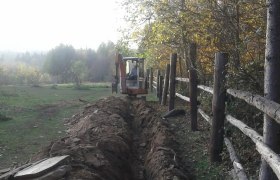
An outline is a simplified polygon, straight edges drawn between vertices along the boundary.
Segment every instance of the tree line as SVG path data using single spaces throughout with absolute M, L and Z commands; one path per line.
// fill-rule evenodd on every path
M 41 83 L 68 83 L 73 82 L 79 87 L 82 81 L 89 81 L 93 82 L 106 81 L 111 81 L 112 72 L 114 68 L 114 58 L 116 45 L 112 42 L 105 43 L 101 43 L 97 49 L 98 50 L 88 49 L 74 49 L 74 46 L 61 44 L 45 53 L 30 53 L 28 52 L 24 53 L 0 52 L 0 84 L 30 84 L 37 85 Z

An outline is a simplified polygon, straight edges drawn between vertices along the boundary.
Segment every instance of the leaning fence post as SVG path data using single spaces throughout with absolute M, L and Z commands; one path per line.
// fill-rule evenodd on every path
M 177 54 L 175 53 L 174 52 L 171 56 L 170 61 L 171 67 L 170 65 L 170 70 L 169 85 L 170 89 L 169 90 L 169 105 L 168 110 L 170 111 L 174 109 L 175 103 L 175 84 L 176 72 L 176 68 Z
M 192 62 L 191 65 L 189 72 L 189 82 L 190 84 L 189 88 L 190 98 L 190 106 L 191 124 L 191 129 L 192 131 L 196 131 L 197 129 L 197 81 L 196 62 L 196 45 L 195 43 L 191 43 L 190 45 L 190 49 L 189 54 L 191 62 Z
M 157 73 L 157 77 L 156 75 L 157 80 L 156 89 L 156 95 L 159 99 L 159 94 L 160 88 L 159 90 L 160 82 L 160 71 L 158 68 Z
M 150 92 L 153 92 L 153 68 L 150 68 L 150 72 L 149 76 L 150 74 L 149 81 Z
M 221 154 L 223 146 L 224 125 L 225 111 L 226 90 L 225 86 L 225 82 L 226 78 L 225 79 L 226 71 L 226 65 L 228 61 L 228 54 L 226 53 L 216 53 L 215 56 L 214 78 L 214 85 L 213 90 L 214 88 L 212 103 L 212 107 L 213 117 L 211 129 L 210 151 L 210 158 L 211 162 L 217 162 L 221 161 Z
M 166 105 L 167 96 L 168 92 L 169 82 L 170 66 L 170 64 L 167 64 L 166 67 L 164 82 L 164 85 L 163 92 L 161 105 Z

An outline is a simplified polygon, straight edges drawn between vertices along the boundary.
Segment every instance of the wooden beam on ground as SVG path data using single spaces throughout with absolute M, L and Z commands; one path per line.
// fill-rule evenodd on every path
M 212 118 L 211 120 L 210 116 L 207 115 L 202 109 L 198 108 L 198 111 L 205 120 L 211 125 L 212 123 Z
M 247 102 L 248 104 L 252 105 L 260 110 L 266 114 L 270 117 L 274 119 L 280 124 L 280 104 L 277 103 L 269 100 L 259 95 L 253 94 L 249 92 L 231 89 L 227 89 L 227 93 L 233 96 L 243 100 Z
M 232 161 L 235 172 L 239 180 L 246 180 L 248 179 L 241 163 L 240 162 L 238 157 L 237 156 L 232 144 L 229 139 L 225 137 L 224 140 L 226 146 L 230 156 L 231 161 Z
M 65 162 L 69 157 L 69 155 L 64 155 L 66 156 L 59 156 L 50 158 L 43 161 L 39 163 L 28 167 L 16 173 L 14 177 L 17 178 L 29 178 L 36 177 L 40 176 L 45 173 L 49 170 L 55 167 L 56 167 L 63 162 Z
M 236 127 L 246 135 L 251 138 L 253 142 L 263 141 L 263 137 L 260 135 L 254 130 L 245 124 L 241 121 L 235 118 L 230 115 L 226 115 L 226 120 L 232 124 L 232 125 Z
M 200 89 L 210 93 L 213 94 L 213 88 L 203 85 L 198 85 L 197 87 Z
M 190 98 L 182 95 L 178 93 L 174 94 L 181 99 L 186 101 L 189 102 L 190 102 Z

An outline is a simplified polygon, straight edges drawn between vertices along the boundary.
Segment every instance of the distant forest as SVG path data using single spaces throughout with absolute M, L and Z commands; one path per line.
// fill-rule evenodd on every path
M 30 52 L 21 53 L 13 52 L 0 52 L 0 85 L 21 84 L 39 85 L 41 83 L 68 83 L 73 82 L 79 86 L 82 81 L 98 82 L 103 81 L 110 81 L 114 67 L 115 44 L 113 42 L 101 43 L 97 50 L 89 49 L 74 49 L 73 46 L 61 44 L 49 51 L 44 53 Z

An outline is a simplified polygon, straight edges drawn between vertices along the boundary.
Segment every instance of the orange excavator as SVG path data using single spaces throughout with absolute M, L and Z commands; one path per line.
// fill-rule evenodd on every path
M 147 81 L 147 77 L 145 77 L 144 70 L 144 58 L 132 57 L 124 57 L 120 54 L 118 54 L 117 53 L 115 62 L 116 68 L 115 85 L 112 84 L 112 93 L 113 91 L 117 92 L 119 86 L 120 93 L 123 94 L 127 94 L 130 96 L 136 96 L 142 94 L 148 94 Z

